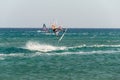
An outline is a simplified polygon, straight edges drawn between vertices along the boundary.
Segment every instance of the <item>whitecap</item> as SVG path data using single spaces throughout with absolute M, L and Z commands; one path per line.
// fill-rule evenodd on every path
M 47 44 L 41 44 L 37 42 L 34 42 L 30 41 L 26 43 L 25 48 L 31 50 L 43 52 L 46 52 L 58 50 L 63 50 L 67 48 L 63 46 L 59 47 L 54 46 Z

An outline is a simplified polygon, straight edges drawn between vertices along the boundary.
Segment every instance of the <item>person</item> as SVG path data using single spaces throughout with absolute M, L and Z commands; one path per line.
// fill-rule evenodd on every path
M 49 33 L 49 30 L 44 23 L 43 26 L 42 31 L 47 33 L 48 31 Z
M 62 31 L 62 27 L 60 26 L 59 25 L 58 29 L 55 24 L 52 25 L 52 29 L 56 36 L 59 36 L 59 32 Z

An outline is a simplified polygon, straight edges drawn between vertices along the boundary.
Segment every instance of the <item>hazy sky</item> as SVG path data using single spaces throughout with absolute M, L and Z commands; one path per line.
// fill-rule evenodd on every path
M 120 28 L 120 0 L 0 0 L 0 27 L 42 27 L 43 22 L 44 23 L 48 26 L 55 22 L 59 25 L 61 25 L 65 27 L 69 27 L 88 28 Z

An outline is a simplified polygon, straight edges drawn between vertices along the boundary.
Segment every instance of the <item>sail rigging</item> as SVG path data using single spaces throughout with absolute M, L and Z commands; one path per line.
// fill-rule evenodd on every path
M 45 26 L 47 25 L 43 24 L 42 31 L 45 32 L 49 32 L 49 29 Z

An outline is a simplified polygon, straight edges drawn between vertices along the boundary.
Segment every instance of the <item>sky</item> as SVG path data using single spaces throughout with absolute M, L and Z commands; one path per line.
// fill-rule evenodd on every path
M 51 26 L 51 24 L 55 23 L 64 27 L 77 28 L 120 28 L 120 0 L 0 0 L 0 28 L 4 28 L 8 27 L 10 28 L 14 27 L 19 28 L 33 28 L 35 27 L 38 28 L 43 26 L 41 25 L 45 23 L 47 26 Z

